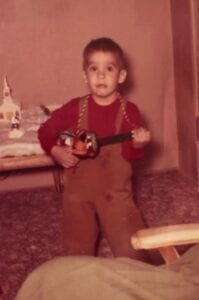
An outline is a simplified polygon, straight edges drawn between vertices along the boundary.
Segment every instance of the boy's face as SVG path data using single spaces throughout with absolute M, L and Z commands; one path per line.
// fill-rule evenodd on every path
M 94 51 L 89 55 L 88 59 L 87 64 L 84 71 L 85 78 L 91 93 L 93 97 L 96 102 L 102 105 L 107 105 L 111 103 L 116 99 L 117 95 L 117 89 L 118 85 L 124 82 L 126 78 L 127 73 L 125 69 L 121 69 L 120 63 L 116 55 L 110 52 L 98 51 Z

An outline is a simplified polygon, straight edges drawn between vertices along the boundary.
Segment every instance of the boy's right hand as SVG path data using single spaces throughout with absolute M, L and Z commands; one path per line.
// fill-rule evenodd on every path
M 76 156 L 73 154 L 73 150 L 72 147 L 66 146 L 54 145 L 51 151 L 51 154 L 56 161 L 65 168 L 70 168 L 75 167 L 78 163 L 80 159 Z

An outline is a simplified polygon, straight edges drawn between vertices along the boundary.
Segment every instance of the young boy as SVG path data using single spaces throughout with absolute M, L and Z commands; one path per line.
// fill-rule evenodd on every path
M 96 255 L 96 244 L 100 228 L 107 239 L 112 251 L 115 256 L 125 256 L 139 259 L 143 258 L 143 252 L 133 250 L 129 239 L 136 230 L 145 227 L 133 200 L 132 187 L 132 172 L 131 161 L 140 157 L 144 154 L 142 148 L 150 141 L 150 133 L 141 126 L 141 118 L 137 107 L 132 103 L 125 100 L 118 92 L 119 86 L 125 82 L 127 74 L 123 52 L 119 45 L 109 38 L 99 38 L 90 42 L 84 49 L 83 58 L 83 65 L 84 77 L 90 92 L 88 96 L 71 100 L 53 113 L 50 119 L 43 124 L 39 131 L 39 139 L 44 150 L 54 158 L 58 163 L 64 167 L 63 231 L 65 248 L 68 255 Z M 76 133 L 83 128 L 96 133 L 99 138 L 132 131 L 133 140 L 101 147 L 99 154 L 94 158 L 80 159 L 72 146 L 62 146 L 57 143 L 60 132 L 67 129 Z

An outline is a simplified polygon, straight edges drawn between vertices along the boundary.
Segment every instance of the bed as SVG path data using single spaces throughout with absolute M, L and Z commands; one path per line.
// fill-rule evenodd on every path
M 184 245 L 187 235 L 187 243 L 196 243 L 196 245 L 191 246 L 187 252 L 170 263 L 159 266 L 155 266 L 138 261 L 126 258 L 75 257 L 58 257 L 43 264 L 31 273 L 27 278 L 20 289 L 15 300 L 61 300 L 65 299 L 78 300 L 108 300 L 110 299 L 119 300 L 198 300 L 199 286 L 199 224 L 187 224 L 168 227 L 164 234 L 165 227 L 161 228 L 154 228 L 136 233 L 132 238 L 132 246 L 146 249 L 167 247 L 173 244 L 180 244 L 180 239 Z M 156 235 L 158 231 L 161 235 Z

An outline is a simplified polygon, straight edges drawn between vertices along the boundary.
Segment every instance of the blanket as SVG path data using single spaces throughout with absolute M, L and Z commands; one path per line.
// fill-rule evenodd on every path
M 126 258 L 118 258 L 76 257 L 58 257 L 43 264 L 31 273 L 24 282 L 17 295 L 16 300 L 85 300 L 147 300 L 197 300 L 199 292 L 199 244 L 191 248 L 173 264 L 169 265 L 154 266 L 138 261 Z

